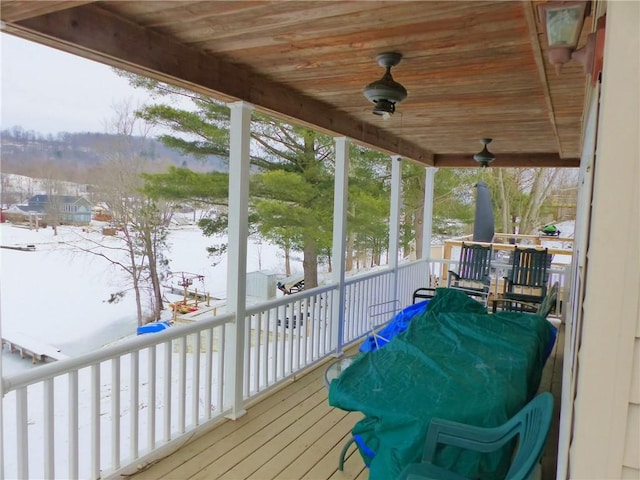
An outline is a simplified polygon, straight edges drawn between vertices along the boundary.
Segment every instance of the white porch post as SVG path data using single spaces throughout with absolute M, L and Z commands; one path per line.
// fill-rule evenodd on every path
M 335 167 L 334 196 L 333 233 L 332 253 L 333 279 L 338 285 L 338 292 L 332 304 L 331 327 L 331 349 L 337 352 L 343 343 L 343 334 L 345 295 L 345 276 L 346 260 L 345 256 L 346 244 L 346 236 L 348 193 L 349 149 L 349 140 L 345 137 L 337 137 L 335 141 L 336 156 Z
M 434 184 L 435 174 L 437 169 L 433 167 L 426 167 L 425 172 L 425 191 L 423 213 L 423 234 L 422 259 L 429 261 L 431 257 L 431 246 L 432 234 L 433 212 Z
M 397 299 L 397 278 L 399 241 L 400 231 L 400 220 L 402 180 L 402 158 L 399 156 L 391 156 L 392 167 L 390 210 L 389 238 L 388 255 L 388 265 L 393 273 L 390 297 L 393 301 Z
M 229 105 L 230 109 L 229 203 L 228 212 L 228 255 L 227 278 L 227 309 L 236 312 L 236 322 L 230 329 L 225 356 L 224 395 L 224 405 L 233 407 L 229 417 L 235 419 L 246 413 L 243 403 L 243 386 L 245 334 L 246 286 L 247 243 L 248 231 L 248 212 L 250 157 L 250 139 L 251 117 L 253 106 L 245 102 L 237 102 Z

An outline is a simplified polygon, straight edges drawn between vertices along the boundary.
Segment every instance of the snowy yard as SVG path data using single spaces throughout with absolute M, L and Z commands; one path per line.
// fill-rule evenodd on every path
M 109 245 L 119 242 L 116 238 L 102 235 L 100 225 L 87 229 L 76 227 L 60 227 L 57 237 L 51 228 L 31 230 L 6 223 L 0 225 L 2 246 L 35 246 L 35 250 L 23 251 L 3 248 L 0 252 L 2 335 L 14 334 L 60 349 L 62 353 L 72 357 L 91 352 L 122 339 L 136 336 L 135 302 L 131 293 L 116 305 L 107 303 L 110 294 L 128 285 L 126 276 L 102 258 L 73 248 L 78 244 L 89 245 L 87 238 Z M 181 355 L 179 344 L 173 343 L 172 351 L 165 355 L 166 343 L 155 347 L 154 362 L 149 362 L 150 351 L 144 349 L 134 357 L 127 353 L 114 364 L 101 363 L 97 373 L 101 436 L 100 465 L 107 465 L 114 455 L 127 457 L 130 446 L 130 422 L 139 422 L 139 435 L 135 439 L 144 448 L 149 448 L 148 415 L 153 407 L 158 428 L 154 434 L 156 441 L 183 428 L 198 421 L 192 407 L 181 422 L 179 412 L 195 402 L 200 418 L 220 414 L 218 400 L 209 401 L 210 414 L 203 400 L 209 395 L 219 395 L 218 374 L 211 375 L 210 392 L 206 392 L 206 369 L 199 370 L 200 381 L 194 383 L 192 365 L 196 365 L 192 348 L 187 345 L 186 355 Z M 72 410 L 77 416 L 77 439 L 82 454 L 91 443 L 92 396 L 94 391 L 92 367 L 78 371 L 77 385 L 78 404 L 71 406 L 69 378 L 65 375 L 55 378 L 50 401 L 51 414 L 56 426 L 55 466 L 57 475 L 69 475 L 67 447 L 75 442 L 67 426 Z M 226 260 L 212 267 L 205 248 L 214 242 L 203 236 L 197 226 L 180 226 L 172 229 L 169 236 L 171 271 L 184 271 L 204 276 L 204 283 L 197 282 L 199 291 L 206 291 L 219 298 L 226 296 Z M 46 437 L 46 398 L 43 383 L 28 387 L 27 416 L 29 443 L 29 475 L 35 479 L 44 476 L 42 453 Z M 4 473 L 9 479 L 18 475 L 17 464 L 18 399 L 14 390 L 3 398 L 4 420 Z M 284 262 L 278 249 L 265 243 L 259 244 L 249 241 L 247 271 L 260 269 L 279 271 Z M 5 348 L 2 355 L 2 371 L 4 378 L 40 366 Z M 154 389 L 151 398 L 149 370 L 151 363 L 159 369 L 155 381 L 166 383 L 163 373 L 169 372 L 171 386 Z M 168 392 L 185 392 L 182 401 L 169 401 L 171 413 L 161 429 Z M 220 362 L 216 346 L 210 357 L 202 352 L 198 364 L 210 363 L 215 372 Z M 117 409 L 122 429 L 114 443 L 112 428 L 113 407 Z M 80 477 L 84 478 L 90 470 L 89 455 L 81 454 L 79 460 Z M 113 396 L 113 383 L 121 385 L 119 395 Z M 135 390 L 138 399 L 134 408 L 130 395 Z M 133 360 L 137 366 L 135 379 L 131 377 Z M 113 452 L 113 444 L 118 445 L 120 453 Z M 194 397 L 192 385 L 200 393 Z M 140 411 L 132 418 L 131 410 Z M 172 313 L 167 308 L 166 314 L 169 319 Z M 146 405 L 152 397 L 154 405 Z M 221 331 L 215 330 L 218 340 Z
M 0 249 L 0 279 L 2 283 L 0 309 L 2 334 L 19 333 L 61 349 L 65 355 L 74 356 L 94 350 L 124 337 L 135 335 L 137 325 L 133 293 L 129 292 L 120 302 L 113 304 L 106 303 L 111 293 L 120 290 L 128 285 L 125 274 L 109 264 L 105 259 L 80 251 L 62 242 L 87 244 L 85 237 L 110 245 L 118 242 L 116 238 L 103 236 L 99 223 L 86 232 L 80 227 L 61 226 L 57 237 L 51 228 L 32 230 L 4 223 L 0 227 L 0 244 L 4 246 L 18 246 L 35 245 L 35 251 Z M 204 282 L 193 285 L 219 298 L 226 298 L 226 259 L 213 267 L 205 249 L 215 241 L 203 236 L 196 225 L 172 228 L 169 237 L 170 250 L 168 254 L 171 271 L 184 271 L 204 276 Z M 264 243 L 249 242 L 247 272 L 261 269 L 282 272 L 284 263 L 280 249 Z M 30 361 L 4 350 L 3 355 L 3 376 L 34 367 Z M 294 269 L 302 267 L 294 263 Z

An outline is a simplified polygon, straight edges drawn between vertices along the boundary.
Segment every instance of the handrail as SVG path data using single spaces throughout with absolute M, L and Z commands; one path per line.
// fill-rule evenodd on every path
M 494 233 L 494 238 L 503 238 L 509 240 L 514 239 L 518 239 L 539 241 L 543 239 L 551 241 L 569 242 L 572 243 L 574 242 L 574 238 L 570 237 L 562 237 L 550 236 L 535 234 L 520 234 L 498 233 Z M 445 240 L 445 241 L 463 241 L 467 242 L 472 240 L 473 235 L 469 234 L 470 235 L 466 235 Z M 479 243 L 478 241 L 473 243 Z
M 336 289 L 338 284 L 332 283 L 324 286 L 298 292 L 284 296 L 276 300 L 272 300 L 247 306 L 246 311 L 247 316 L 275 308 L 316 295 L 324 293 Z
M 31 370 L 3 378 L 3 390 L 5 394 L 13 390 L 27 386 L 35 382 L 47 380 L 72 370 L 78 370 L 128 353 L 164 343 L 190 334 L 199 332 L 207 328 L 215 327 L 232 322 L 235 318 L 235 314 L 226 314 L 207 320 L 198 321 L 197 323 L 181 325 L 175 328 L 171 328 L 161 331 L 124 340 L 116 345 L 44 365 Z
M 475 244 L 485 246 L 492 246 L 494 250 L 513 251 L 517 248 L 522 248 L 523 244 L 516 244 L 489 242 L 466 241 L 465 239 L 464 243 Z M 573 255 L 573 249 L 550 247 L 546 247 L 549 254 L 568 255 Z M 445 240 L 445 257 L 447 250 L 447 246 L 462 246 L 463 240 Z M 526 245 L 530 248 L 537 248 L 542 245 Z M 555 241 L 561 241 L 563 240 L 553 237 Z
M 360 282 L 366 280 L 384 276 L 387 275 L 393 271 L 392 269 L 386 266 L 382 266 L 375 270 L 354 275 L 350 276 L 345 279 L 345 285 L 349 285 Z

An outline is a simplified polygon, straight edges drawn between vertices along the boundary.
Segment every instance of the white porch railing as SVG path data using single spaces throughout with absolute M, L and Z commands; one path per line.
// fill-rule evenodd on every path
M 330 314 L 337 286 L 327 286 L 284 297 L 276 301 L 269 302 L 247 308 L 243 386 L 244 399 L 249 399 L 319 361 L 331 353 L 331 337 L 333 329 Z
M 225 330 L 233 320 L 232 314 L 131 339 L 114 346 L 77 357 L 41 366 L 24 373 L 4 379 L 3 418 L 4 478 L 100 478 L 105 471 L 112 471 L 136 461 L 160 446 L 175 441 L 200 425 L 225 414 L 222 402 L 224 384 L 222 378 L 225 343 Z
M 226 385 L 232 385 L 226 374 L 224 362 L 232 343 L 225 340 L 235 320 L 234 314 L 215 315 L 211 318 L 130 339 L 89 354 L 41 366 L 19 375 L 3 378 L 3 478 L 104 478 L 145 464 L 207 428 L 209 423 L 230 413 L 230 408 L 222 403 L 227 398 Z M 371 311 L 373 305 L 392 305 L 394 310 L 410 305 L 412 292 L 418 287 L 435 286 L 447 261 L 418 261 L 400 265 L 397 270 L 385 269 L 348 278 L 345 283 L 344 325 L 337 325 L 331 315 L 333 302 L 339 297 L 337 284 L 326 286 L 246 308 L 244 345 L 243 398 L 246 402 L 367 335 L 374 325 L 389 320 L 391 313 Z M 562 280 L 565 273 L 551 271 Z

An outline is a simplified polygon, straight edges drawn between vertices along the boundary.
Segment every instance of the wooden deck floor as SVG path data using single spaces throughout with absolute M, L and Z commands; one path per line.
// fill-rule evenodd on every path
M 235 421 L 225 421 L 207 433 L 188 443 L 171 455 L 152 464 L 149 468 L 129 478 L 136 480 L 166 479 L 185 480 L 208 479 L 256 480 L 277 479 L 339 480 L 354 479 L 363 480 L 369 477 L 359 454 L 350 449 L 343 473 L 337 470 L 337 459 L 354 423 L 362 417 L 359 413 L 347 413 L 329 406 L 322 376 L 325 366 L 320 366 L 249 408 L 246 415 Z M 564 329 L 561 327 L 554 351 L 547 362 L 540 387 L 540 391 L 552 391 L 555 398 L 555 416 L 542 464 L 542 480 L 554 480 L 558 440 L 558 428 L 564 337 Z

